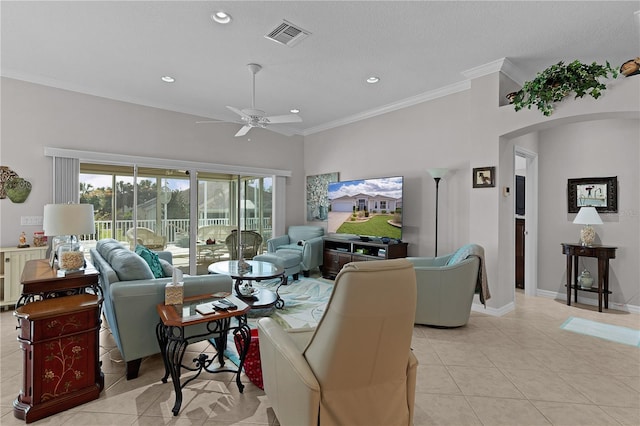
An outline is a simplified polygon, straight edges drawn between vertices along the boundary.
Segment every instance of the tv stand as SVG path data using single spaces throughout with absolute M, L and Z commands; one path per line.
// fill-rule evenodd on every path
M 323 264 L 321 268 L 323 278 L 334 279 L 346 263 L 357 261 L 364 261 L 381 260 L 407 257 L 407 249 L 408 243 L 385 243 L 370 241 L 366 241 L 360 238 L 356 240 L 351 240 L 336 238 L 324 237 L 323 260 Z

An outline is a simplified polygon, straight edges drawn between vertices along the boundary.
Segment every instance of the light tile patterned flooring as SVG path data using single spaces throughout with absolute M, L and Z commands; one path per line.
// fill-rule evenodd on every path
M 418 425 L 640 425 L 640 349 L 562 330 L 560 326 L 569 316 L 573 316 L 640 329 L 640 315 L 611 310 L 601 313 L 591 306 L 580 305 L 568 307 L 563 301 L 528 297 L 517 291 L 515 311 L 499 318 L 473 312 L 468 326 L 456 329 L 436 329 L 416 325 L 413 343 L 414 351 L 420 362 L 416 392 L 414 422 Z M 159 355 L 143 360 L 139 378 L 128 382 L 124 377 L 124 367 L 108 331 L 101 331 L 101 355 L 106 386 L 99 399 L 34 423 L 38 425 L 204 425 L 279 425 L 265 394 L 248 381 L 244 393 L 239 393 L 230 373 L 206 374 L 186 387 L 180 416 L 173 417 L 171 411 L 174 400 L 173 385 L 159 382 L 164 370 Z M 21 356 L 16 339 L 15 321 L 10 310 L 0 313 L 0 425 L 25 425 L 13 416 L 12 403 L 20 389 L 22 375 Z

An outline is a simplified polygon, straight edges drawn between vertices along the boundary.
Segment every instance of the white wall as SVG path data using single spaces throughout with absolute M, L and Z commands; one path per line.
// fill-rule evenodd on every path
M 484 245 L 492 297 L 488 304 L 488 312 L 500 314 L 512 309 L 514 301 L 514 277 L 513 198 L 502 198 L 502 186 L 513 186 L 514 165 L 513 146 L 518 142 L 534 152 L 539 142 L 536 132 L 571 123 L 604 118 L 619 117 L 638 119 L 640 110 L 639 79 L 619 79 L 608 84 L 609 90 L 599 99 L 566 100 L 559 105 L 552 117 L 546 117 L 534 110 L 515 111 L 501 100 L 502 83 L 509 80 L 496 73 L 472 80 L 470 90 L 341 127 L 305 137 L 305 170 L 307 174 L 339 172 L 341 180 L 403 174 L 406 183 L 403 207 L 404 224 L 403 239 L 409 243 L 409 254 L 413 256 L 433 256 L 435 209 L 435 184 L 425 170 L 430 167 L 449 167 L 455 172 L 440 183 L 439 254 L 444 254 L 467 242 L 475 242 Z M 497 166 L 497 184 L 495 188 L 471 189 L 471 169 L 484 166 Z M 636 151 L 618 161 L 618 169 L 628 171 L 637 167 L 639 157 Z M 612 275 L 628 275 L 629 268 L 638 275 L 637 265 L 612 261 Z M 638 248 L 638 235 L 625 235 L 617 244 Z M 562 260 L 561 254 L 549 264 L 549 259 L 541 259 L 538 264 L 538 274 Z M 637 223 L 639 211 L 637 203 L 629 207 L 628 219 Z M 608 121 L 602 125 L 613 131 L 618 122 Z M 620 286 L 637 286 L 637 280 L 621 282 Z M 564 218 L 569 233 L 577 231 Z M 539 198 L 546 199 L 547 191 L 539 190 Z M 618 298 L 635 291 L 618 291 Z M 574 155 L 578 160 L 583 153 L 577 149 Z M 638 144 L 639 137 L 637 129 L 633 141 Z M 539 285 L 546 278 L 539 277 Z
M 43 206 L 52 200 L 51 191 L 52 159 L 44 156 L 44 146 L 80 150 L 223 164 L 291 170 L 293 175 L 286 182 L 286 212 L 287 224 L 298 224 L 304 222 L 304 181 L 302 136 L 288 137 L 269 131 L 254 128 L 249 135 L 251 143 L 244 138 L 233 138 L 238 126 L 234 124 L 194 124 L 198 117 L 46 87 L 6 78 L 1 78 L 1 115 L 0 165 L 7 166 L 31 183 L 34 188 L 25 203 L 15 204 L 8 199 L 0 200 L 0 246 L 15 246 L 21 230 L 29 237 L 42 226 L 20 226 L 20 216 L 42 216 Z
M 403 214 L 403 241 L 409 242 L 409 255 L 433 255 L 435 234 L 435 182 L 426 170 L 432 166 L 453 169 L 439 184 L 439 215 L 438 254 L 446 254 L 459 245 L 468 241 L 469 228 L 464 225 L 468 212 L 468 200 L 471 175 L 469 170 L 470 158 L 460 154 L 474 143 L 466 125 L 460 123 L 461 116 L 451 111 L 461 110 L 463 123 L 465 106 L 468 102 L 468 92 L 462 92 L 450 96 L 305 137 L 305 170 L 308 175 L 335 172 L 340 172 L 340 180 L 344 180 L 402 175 L 404 179 Z
M 431 167 L 447 167 L 454 171 L 440 183 L 438 253 L 444 254 L 467 242 L 476 242 L 485 246 L 492 297 L 488 304 L 488 312 L 504 313 L 513 305 L 513 208 L 501 197 L 501 186 L 513 184 L 513 140 L 520 136 L 587 120 L 620 117 L 638 120 L 640 108 L 640 78 L 618 78 L 600 99 L 567 100 L 561 103 L 551 118 L 534 111 L 515 112 L 511 106 L 500 106 L 501 78 L 497 73 L 472 80 L 471 89 L 366 120 L 304 137 L 287 138 L 268 131 L 255 132 L 250 143 L 232 137 L 236 126 L 225 124 L 199 126 L 194 124 L 195 117 L 35 85 L 2 78 L 2 142 L 0 148 L 0 164 L 8 166 L 33 183 L 34 189 L 26 203 L 19 205 L 0 199 L 1 245 L 14 245 L 21 229 L 30 235 L 37 227 L 19 227 L 20 215 L 41 215 L 43 205 L 50 201 L 51 160 L 43 156 L 43 146 L 67 148 L 293 170 L 293 176 L 287 179 L 286 204 L 287 224 L 303 223 L 305 176 L 339 171 L 341 179 L 404 175 L 406 183 L 403 212 L 405 223 L 403 239 L 409 243 L 409 255 L 428 256 L 433 254 L 435 215 L 435 183 L 425 170 Z M 636 145 L 636 150 L 616 161 L 619 176 L 627 175 L 624 186 L 636 189 L 636 199 L 624 196 L 625 212 L 618 220 L 636 233 L 619 232 L 612 235 L 613 228 L 606 228 L 606 239 L 631 254 L 636 253 L 635 261 L 612 260 L 612 273 L 621 287 L 611 300 L 639 303 L 637 296 L 638 254 L 638 220 L 640 216 L 637 198 L 638 177 L 636 170 L 640 155 L 637 151 L 638 129 L 625 132 Z M 498 166 L 496 188 L 471 189 L 471 169 L 478 166 Z M 615 134 L 620 120 L 605 120 L 599 130 L 601 144 L 610 142 L 608 135 Z M 562 256 L 551 255 L 553 259 L 540 260 L 538 267 L 540 273 L 562 261 Z M 575 226 L 563 215 L 565 238 L 576 235 Z M 540 203 L 546 203 L 547 191 L 540 190 Z M 579 163 L 582 150 L 576 148 L 573 159 Z M 541 276 L 538 285 L 548 285 Z M 562 277 L 552 277 L 557 286 Z
M 616 258 L 610 261 L 610 289 L 613 293 L 609 300 L 622 305 L 640 305 L 640 288 L 637 283 L 640 272 L 640 227 L 639 223 L 640 201 L 640 179 L 637 162 L 640 139 L 640 120 L 597 120 L 560 126 L 540 132 L 540 180 L 539 227 L 540 231 L 539 246 L 540 265 L 538 289 L 558 292 L 566 291 L 566 259 L 561 250 L 560 244 L 564 242 L 578 243 L 581 225 L 573 225 L 574 214 L 567 213 L 567 180 L 573 178 L 618 176 L 618 213 L 605 213 L 599 214 L 605 224 L 595 226 L 598 243 L 618 247 Z M 586 266 L 595 276 L 597 272 L 597 259 L 580 258 L 580 267 Z M 594 299 L 594 294 L 581 292 L 579 296 Z

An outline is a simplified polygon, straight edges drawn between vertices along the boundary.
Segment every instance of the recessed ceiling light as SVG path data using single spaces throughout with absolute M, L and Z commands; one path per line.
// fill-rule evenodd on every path
M 166 75 L 161 77 L 161 80 L 166 83 L 171 83 L 175 82 L 175 78 L 174 78 L 170 76 Z
M 366 79 L 366 81 L 367 83 L 372 84 L 378 83 L 380 81 L 379 77 L 373 76 L 372 76 Z
M 226 24 L 232 21 L 231 15 L 230 15 L 222 11 L 215 11 L 211 16 L 212 19 L 216 22 L 220 24 Z
M 296 114 L 300 112 L 300 110 L 295 108 L 294 108 L 290 110 L 291 113 Z

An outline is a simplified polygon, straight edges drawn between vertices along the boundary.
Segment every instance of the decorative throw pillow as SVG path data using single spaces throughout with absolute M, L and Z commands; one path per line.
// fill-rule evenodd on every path
M 161 265 L 164 273 L 164 277 L 172 277 L 173 275 L 173 270 L 174 268 L 172 264 L 167 261 L 163 259 L 159 259 Z
M 135 249 L 136 254 L 137 254 L 145 260 L 149 266 L 155 278 L 161 278 L 165 277 L 165 273 L 162 266 L 157 253 L 154 252 L 146 247 L 141 245 L 137 245 Z
M 106 258 L 118 277 L 118 281 L 129 281 L 145 279 L 153 279 L 154 276 L 149 266 L 144 259 L 137 255 L 131 250 L 120 247 L 112 250 L 108 254 L 108 259 Z
M 473 246 L 472 244 L 468 244 L 458 249 L 447 262 L 447 266 L 456 264 L 464 260 L 470 255 L 472 254 Z

